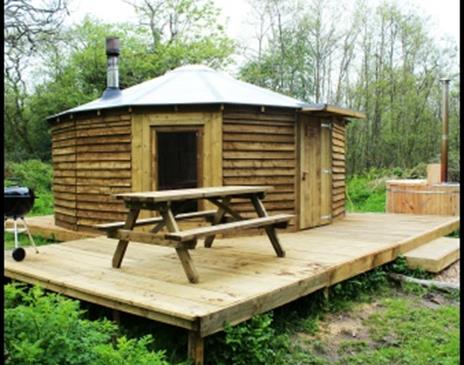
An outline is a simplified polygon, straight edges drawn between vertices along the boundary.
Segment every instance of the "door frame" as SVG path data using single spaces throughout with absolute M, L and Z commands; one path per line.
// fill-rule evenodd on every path
M 153 191 L 153 185 L 152 136 L 151 127 L 181 127 L 194 128 L 203 127 L 202 156 L 201 164 L 204 172 L 199 178 L 199 184 L 204 187 L 213 186 L 223 186 L 222 151 L 222 112 L 168 112 L 146 111 L 134 113 L 131 120 L 131 192 Z M 140 218 L 150 218 L 149 211 L 144 210 L 140 212 Z M 215 207 L 210 202 L 204 202 L 204 209 L 209 209 Z
M 157 144 L 157 133 L 160 132 L 197 132 L 197 147 L 196 151 L 197 169 L 197 187 L 202 187 L 204 182 L 203 175 L 204 170 L 203 167 L 203 150 L 204 130 L 204 126 L 178 126 L 175 125 L 171 126 L 151 126 L 150 130 L 151 138 L 151 145 L 152 167 L 152 190 L 158 190 L 158 165 Z

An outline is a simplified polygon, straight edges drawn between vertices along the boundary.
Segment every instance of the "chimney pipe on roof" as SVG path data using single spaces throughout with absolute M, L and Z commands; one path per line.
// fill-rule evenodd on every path
M 118 57 L 120 53 L 120 46 L 118 37 L 107 37 L 106 40 L 107 69 L 107 87 L 102 96 L 102 98 L 111 98 L 120 95 L 119 82 Z
M 447 78 L 443 78 L 440 80 L 443 84 L 442 107 L 442 132 L 441 155 L 441 182 L 447 182 L 448 178 L 448 135 L 449 103 L 448 99 L 449 89 L 449 84 L 450 80 Z

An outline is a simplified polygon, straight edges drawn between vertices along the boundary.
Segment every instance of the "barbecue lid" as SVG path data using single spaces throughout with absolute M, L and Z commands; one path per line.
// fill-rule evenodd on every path
M 32 189 L 31 189 L 27 187 L 21 187 L 15 186 L 13 187 L 8 187 L 4 188 L 4 197 L 25 198 L 29 198 L 34 197 L 34 193 L 33 193 Z

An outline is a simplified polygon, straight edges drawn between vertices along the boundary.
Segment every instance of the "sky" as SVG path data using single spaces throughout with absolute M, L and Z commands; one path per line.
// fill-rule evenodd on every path
M 73 0 L 71 6 L 71 15 L 70 22 L 79 22 L 86 14 L 90 14 L 107 22 L 136 21 L 136 16 L 132 7 L 123 0 Z M 434 27 L 436 27 L 436 34 L 445 33 L 452 36 L 458 44 L 459 40 L 459 0 L 408 0 L 415 7 L 425 16 L 429 16 Z M 247 23 L 247 16 L 250 12 L 250 8 L 246 0 L 213 0 L 222 11 L 222 19 L 226 21 L 226 28 L 228 35 L 234 38 L 243 40 L 245 35 L 250 31 L 250 27 Z

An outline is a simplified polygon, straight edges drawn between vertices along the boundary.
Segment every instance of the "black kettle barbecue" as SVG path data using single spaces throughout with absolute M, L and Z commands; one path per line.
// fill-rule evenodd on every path
M 18 233 L 27 232 L 29 239 L 35 248 L 37 254 L 38 250 L 33 239 L 25 220 L 24 217 L 33 207 L 35 199 L 35 195 L 32 189 L 25 187 L 19 187 L 15 186 L 15 187 L 4 188 L 4 218 L 5 232 L 10 232 L 14 233 L 15 244 L 15 248 L 12 253 L 13 258 L 17 261 L 21 261 L 25 258 L 26 254 L 25 250 L 19 246 Z M 13 229 L 7 229 L 6 226 L 7 219 L 13 219 Z M 22 229 L 18 229 L 18 218 L 24 227 Z

